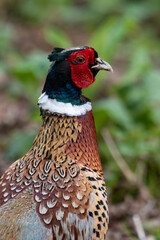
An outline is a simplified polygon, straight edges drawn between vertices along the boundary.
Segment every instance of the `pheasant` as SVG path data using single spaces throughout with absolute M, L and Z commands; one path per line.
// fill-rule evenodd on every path
M 108 213 L 108 206 L 106 189 L 97 143 L 96 134 L 91 104 L 90 100 L 81 94 L 81 89 L 86 88 L 95 81 L 95 77 L 99 70 L 103 69 L 108 71 L 112 71 L 111 65 L 99 58 L 97 52 L 91 47 L 85 46 L 68 49 L 55 48 L 48 58 L 52 62 L 49 70 L 47 76 L 42 93 L 38 101 L 43 122 L 30 150 L 26 155 L 12 164 L 5 172 L 0 181 L 0 240 L 39 240 L 43 239 L 48 240 L 85 240 L 106 239 L 109 218 Z

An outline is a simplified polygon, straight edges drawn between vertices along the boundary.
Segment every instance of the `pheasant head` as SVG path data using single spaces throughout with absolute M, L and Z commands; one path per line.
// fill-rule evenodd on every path
M 82 97 L 81 93 L 81 89 L 89 87 L 95 81 L 95 77 L 99 70 L 112 71 L 112 67 L 109 64 L 98 57 L 98 53 L 91 47 L 83 46 L 85 47 L 78 47 L 65 50 L 61 48 L 55 48 L 53 52 L 48 56 L 49 59 L 52 63 L 48 73 L 41 97 L 39 99 L 39 104 L 42 109 L 53 111 L 57 111 L 57 106 L 59 110 L 58 113 L 63 113 L 71 116 L 85 114 L 87 106 L 88 108 L 90 104 L 84 105 L 88 102 L 87 98 Z M 74 111 L 73 109 L 78 109 L 81 111 Z M 66 111 L 68 107 L 68 112 Z M 69 107 L 71 108 L 69 111 Z M 63 109 L 66 108 L 66 110 Z

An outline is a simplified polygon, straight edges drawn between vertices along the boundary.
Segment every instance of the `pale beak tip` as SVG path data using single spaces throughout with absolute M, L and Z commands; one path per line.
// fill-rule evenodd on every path
M 114 72 L 112 67 L 111 67 L 107 70 L 113 73 Z
M 96 61 L 97 65 L 92 66 L 92 68 L 94 68 L 98 70 L 104 70 L 108 71 L 113 72 L 113 70 L 110 64 L 106 62 L 100 58 L 97 58 Z

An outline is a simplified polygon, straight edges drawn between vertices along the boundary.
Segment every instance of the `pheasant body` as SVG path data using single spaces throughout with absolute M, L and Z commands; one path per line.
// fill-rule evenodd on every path
M 26 155 L 11 165 L 1 178 L 0 185 L 0 240 L 19 239 L 36 239 L 52 239 L 56 240 L 60 239 L 64 240 L 97 239 L 106 239 L 106 234 L 108 227 L 108 206 L 106 189 L 98 149 L 94 121 L 92 112 L 85 109 L 84 113 L 77 116 L 69 116 L 64 114 L 46 110 L 41 100 L 42 107 L 41 112 L 43 123 L 35 139 L 32 147 Z M 89 100 L 82 96 L 80 102 L 86 102 Z

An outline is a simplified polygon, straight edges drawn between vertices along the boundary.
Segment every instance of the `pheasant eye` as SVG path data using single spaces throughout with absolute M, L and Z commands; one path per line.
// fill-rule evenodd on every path
M 76 58 L 76 62 L 79 64 L 81 64 L 85 62 L 85 58 L 81 56 L 80 56 Z

